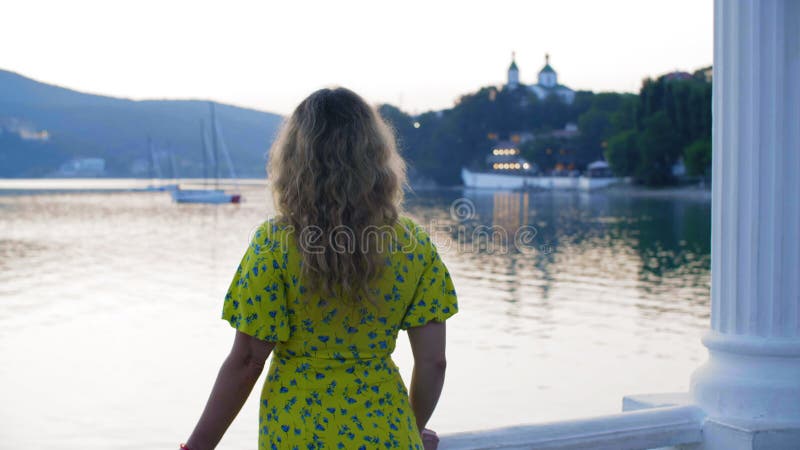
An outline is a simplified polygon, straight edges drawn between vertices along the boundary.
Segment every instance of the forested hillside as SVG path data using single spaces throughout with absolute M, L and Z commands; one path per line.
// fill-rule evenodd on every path
M 142 176 L 141 169 L 148 164 L 147 138 L 151 138 L 161 165 L 166 169 L 169 153 L 174 153 L 179 176 L 202 176 L 203 166 L 201 147 L 201 122 L 209 120 L 209 105 L 207 101 L 179 100 L 161 100 L 137 101 L 82 93 L 34 81 L 14 73 L 0 70 L 0 177 L 51 176 L 61 164 L 75 158 L 103 158 L 106 162 L 106 176 Z M 263 176 L 266 153 L 282 118 L 278 115 L 221 104 L 216 104 L 217 117 L 238 174 L 245 176 Z
M 517 136 L 529 136 L 518 144 L 524 156 L 537 164 L 544 174 L 557 170 L 583 170 L 588 163 L 603 158 L 608 160 L 614 172 L 621 176 L 632 176 L 636 182 L 648 185 L 666 185 L 677 181 L 672 174 L 672 166 L 682 158 L 690 175 L 709 176 L 711 157 L 711 94 L 710 67 L 691 74 L 679 72 L 644 80 L 639 94 L 577 92 L 573 104 L 565 104 L 553 96 L 540 100 L 527 89 L 485 87 L 474 93 L 462 96 L 451 109 L 428 112 L 414 117 L 390 105 L 380 106 L 381 115 L 394 126 L 405 155 L 415 173 L 443 184 L 460 184 L 460 170 L 463 166 L 479 168 L 493 144 Z M 577 125 L 577 133 L 558 132 L 569 123 Z
M 415 176 L 442 185 L 460 184 L 460 167 L 479 167 L 495 142 L 525 135 L 518 144 L 524 156 L 535 163 L 542 172 L 583 170 L 589 162 L 605 157 L 615 173 L 648 185 L 663 185 L 675 182 L 671 167 L 682 158 L 690 175 L 708 176 L 710 171 L 711 88 L 710 69 L 701 69 L 692 75 L 681 72 L 644 80 L 639 94 L 577 92 L 573 104 L 566 104 L 552 95 L 542 100 L 523 86 L 513 89 L 490 86 L 461 97 L 452 108 L 413 116 L 391 105 L 380 105 L 381 114 L 395 129 L 402 150 Z M 209 103 L 204 101 L 168 100 L 137 101 L 86 94 L 34 81 L 11 72 L 0 71 L 0 177 L 52 176 L 61 164 L 75 158 L 104 158 L 107 176 L 147 176 L 149 167 L 148 136 L 152 141 L 164 175 L 173 153 L 179 177 L 202 176 L 201 123 L 209 120 Z M 218 104 L 215 111 L 239 176 L 263 177 L 267 151 L 282 118 L 278 115 Z M 567 124 L 577 125 L 577 132 L 562 132 Z

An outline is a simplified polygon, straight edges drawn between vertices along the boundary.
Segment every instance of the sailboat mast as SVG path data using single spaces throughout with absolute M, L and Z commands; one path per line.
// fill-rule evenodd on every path
M 208 172 L 208 152 L 206 140 L 206 130 L 205 121 L 201 119 L 201 141 L 203 160 L 203 187 L 207 186 Z
M 151 180 L 155 179 L 154 178 L 154 157 L 153 155 L 151 138 L 148 134 L 147 140 L 148 156 L 149 165 L 148 163 L 148 175 Z
M 219 189 L 219 160 L 217 140 L 216 120 L 215 111 L 215 106 L 213 102 L 210 103 L 211 115 L 212 140 L 213 156 L 214 165 L 215 183 L 215 189 Z
M 177 173 L 176 160 L 174 152 L 172 147 L 170 141 L 167 141 L 167 149 L 169 158 L 171 175 L 172 175 L 173 183 L 177 183 Z

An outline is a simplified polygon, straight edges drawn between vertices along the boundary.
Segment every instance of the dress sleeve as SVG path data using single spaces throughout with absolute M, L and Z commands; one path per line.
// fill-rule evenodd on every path
M 410 328 L 422 326 L 431 321 L 442 322 L 457 313 L 458 309 L 456 292 L 450 275 L 435 246 L 427 233 L 418 228 L 416 234 L 420 250 L 414 252 L 415 258 L 422 261 L 423 267 L 413 298 L 401 322 L 401 328 L 406 330 Z
M 279 342 L 288 340 L 290 336 L 290 327 L 287 310 L 286 289 L 281 269 L 285 268 L 286 254 L 280 242 L 271 232 L 271 224 L 266 224 L 259 228 L 244 255 L 237 269 L 224 300 L 222 318 L 229 322 L 231 326 L 244 333 L 264 341 Z

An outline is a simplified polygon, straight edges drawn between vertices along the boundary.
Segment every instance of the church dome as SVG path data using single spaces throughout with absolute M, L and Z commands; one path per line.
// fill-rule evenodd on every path
M 508 72 L 508 77 L 507 86 L 511 89 L 515 89 L 519 84 L 519 70 L 515 60 L 515 52 L 512 52 L 512 61 L 509 67 Z
M 545 66 L 541 69 L 539 73 L 541 74 L 546 73 L 555 73 L 555 70 L 550 66 L 549 61 L 549 54 L 545 54 Z
M 512 61 L 510 65 L 508 70 L 511 71 L 517 71 L 519 70 L 515 60 L 515 52 L 512 52 Z

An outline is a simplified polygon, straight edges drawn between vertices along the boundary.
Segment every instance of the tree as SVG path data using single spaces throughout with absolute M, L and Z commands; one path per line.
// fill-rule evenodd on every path
M 576 157 L 580 167 L 601 157 L 610 137 L 635 126 L 635 110 L 638 99 L 635 94 L 601 93 L 593 96 L 591 107 L 578 118 L 578 127 L 581 132 L 576 144 Z
M 702 174 L 710 161 L 710 148 L 703 147 L 710 142 L 711 126 L 711 85 L 702 76 L 689 79 L 672 79 L 666 75 L 655 79 L 645 79 L 637 99 L 625 99 L 615 104 L 616 110 L 612 113 L 611 125 L 613 137 L 608 139 L 608 144 L 605 154 L 615 173 L 634 176 L 637 182 L 649 185 L 660 185 L 673 183 L 672 167 L 682 155 L 687 159 L 686 166 L 692 165 L 691 171 Z M 604 105 L 613 105 L 612 98 L 604 98 Z
M 573 103 L 569 106 L 570 110 L 570 116 L 576 118 L 587 111 L 592 107 L 594 100 L 595 94 L 591 91 L 576 91 Z
M 516 89 L 500 89 L 488 86 L 461 97 L 451 109 L 411 116 L 394 107 L 386 105 L 381 107 L 381 114 L 394 126 L 402 149 L 410 165 L 422 174 L 442 184 L 460 183 L 460 168 L 464 166 L 481 166 L 496 139 L 508 139 L 513 132 L 528 132 L 537 134 L 536 139 L 521 146 L 522 153 L 545 171 L 552 168 L 558 163 L 573 164 L 578 168 L 604 155 L 617 175 L 634 176 L 637 182 L 654 185 L 674 182 L 672 166 L 682 154 L 691 172 L 706 164 L 707 151 L 696 142 L 710 139 L 711 121 L 711 84 L 701 75 L 688 79 L 677 79 L 667 76 L 644 80 L 639 94 L 577 92 L 573 104 L 567 105 L 555 94 L 541 100 L 523 86 Z M 581 134 L 575 139 L 556 138 L 546 132 L 563 128 L 569 122 L 577 123 Z
M 522 145 L 521 150 L 522 155 L 527 159 L 534 162 L 540 170 L 546 173 L 554 167 L 557 161 L 557 151 L 562 148 L 563 144 L 562 140 L 552 137 L 546 137 L 529 141 Z
M 616 134 L 635 128 L 636 124 L 636 113 L 639 102 L 639 99 L 637 95 L 629 94 L 622 94 L 618 106 L 611 116 L 611 133 Z
M 588 159 L 593 159 L 602 154 L 603 148 L 603 144 L 611 133 L 611 117 L 608 112 L 597 108 L 593 108 L 580 116 L 578 123 L 580 134 L 578 141 L 579 150 L 582 155 L 586 155 Z
M 56 147 L 50 145 L 46 142 L 21 139 L 19 135 L 4 130 L 0 126 L 0 177 L 34 177 L 47 176 L 62 163 L 68 160 L 66 156 L 60 153 Z
M 698 139 L 688 146 L 684 148 L 683 155 L 688 174 L 694 176 L 708 176 L 710 173 L 712 159 L 712 148 L 710 138 L 703 139 Z
M 615 175 L 620 176 L 633 176 L 639 164 L 639 150 L 637 144 L 638 136 L 636 130 L 630 129 L 614 136 L 608 140 L 607 147 L 604 153 L 606 159 Z
M 639 160 L 635 174 L 637 181 L 650 186 L 672 184 L 675 180 L 671 170 L 681 154 L 680 138 L 675 134 L 674 129 L 665 111 L 660 111 L 643 121 L 644 129 L 638 134 L 637 143 Z

